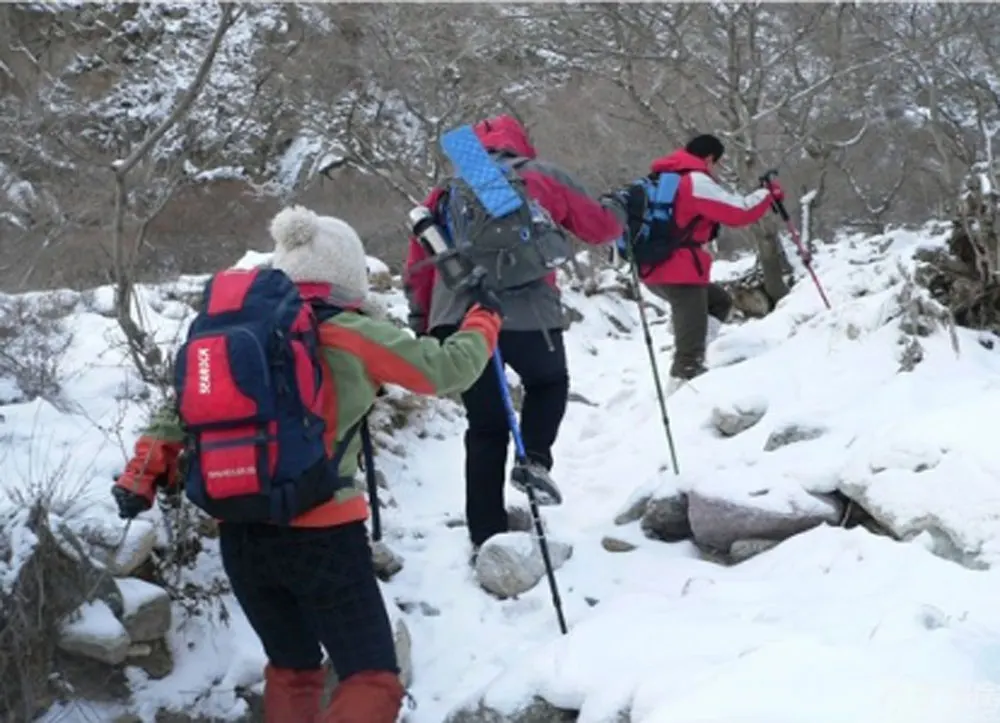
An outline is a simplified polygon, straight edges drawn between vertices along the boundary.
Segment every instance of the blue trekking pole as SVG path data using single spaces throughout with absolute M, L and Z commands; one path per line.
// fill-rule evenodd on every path
M 492 360 L 515 446 L 516 461 L 511 474 L 511 485 L 527 495 L 534 526 L 561 633 L 568 633 L 548 544 L 538 508 L 540 504 L 546 505 L 560 504 L 562 500 L 558 489 L 545 468 L 528 459 L 505 373 L 505 367 L 501 353 L 498 347 L 494 352 Z M 445 286 L 457 293 L 479 288 L 485 275 L 483 269 L 471 268 L 469 263 L 448 246 L 434 220 L 431 211 L 422 205 L 409 212 L 413 232 L 431 256 Z
M 512 484 L 527 495 L 534 525 L 561 633 L 565 635 L 568 631 L 544 529 L 540 515 L 538 493 L 542 494 L 543 504 L 559 504 L 562 500 L 557 488 L 544 468 L 530 462 L 527 456 L 517 417 L 506 376 L 504 363 L 498 347 L 492 359 L 500 391 L 507 414 L 509 427 L 514 441 L 516 461 L 511 474 Z

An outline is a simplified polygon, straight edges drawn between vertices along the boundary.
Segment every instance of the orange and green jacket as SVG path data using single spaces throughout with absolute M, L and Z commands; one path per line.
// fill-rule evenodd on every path
M 344 311 L 320 325 L 321 348 L 331 383 L 324 386 L 329 391 L 324 401 L 324 415 L 327 425 L 326 441 L 331 455 L 337 443 L 370 409 L 382 384 L 394 384 L 419 394 L 439 396 L 466 391 L 483 372 L 496 346 L 501 320 L 498 315 L 475 306 L 465 317 L 459 331 L 443 342 L 430 337 L 416 338 L 387 321 L 377 320 L 353 311 Z M 158 410 L 136 444 L 134 454 L 117 484 L 153 501 L 156 484 L 176 484 L 178 480 L 178 459 L 183 448 L 184 434 L 172 404 Z M 341 490 L 335 498 L 293 520 L 292 525 L 299 527 L 327 527 L 366 519 L 369 511 L 362 490 L 353 486 Z M 355 435 L 340 462 L 340 477 L 354 478 L 360 441 Z

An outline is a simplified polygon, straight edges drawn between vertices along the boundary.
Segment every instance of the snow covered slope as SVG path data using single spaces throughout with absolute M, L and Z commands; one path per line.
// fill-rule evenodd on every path
M 470 568 L 462 512 L 462 411 L 447 400 L 416 408 L 407 427 L 384 437 L 378 459 L 395 503 L 383 513 L 386 542 L 405 558 L 405 568 L 382 589 L 412 633 L 415 708 L 403 714 L 410 723 L 499 720 L 467 711 L 481 704 L 510 717 L 531 704 L 579 711 L 580 723 L 884 723 L 975 723 L 1000 719 L 1000 573 L 988 568 L 1000 559 L 1000 453 L 985 421 L 1000 402 L 1000 348 L 973 331 L 957 330 L 958 355 L 949 333 L 899 301 L 913 291 L 904 278 L 919 245 L 940 243 L 932 233 L 897 232 L 873 239 L 851 238 L 820 252 L 816 264 L 835 310 L 827 312 L 807 279 L 766 319 L 726 327 L 709 352 L 710 372 L 668 399 L 682 475 L 672 474 L 635 304 L 614 293 L 614 273 L 601 280 L 607 294 L 567 293 L 567 303 L 583 315 L 567 334 L 573 396 L 556 449 L 555 473 L 567 502 L 544 513 L 551 537 L 574 545 L 573 555 L 557 574 L 571 633 L 561 638 L 545 583 L 518 597 L 500 602 L 478 588 Z M 142 415 L 141 389 L 119 351 L 107 351 L 117 332 L 103 312 L 109 292 L 101 290 L 75 301 L 63 404 L 13 403 L 1 408 L 6 453 L 0 463 L 2 485 L 53 476 L 86 489 L 89 515 L 113 520 L 106 487 L 123 460 L 120 442 L 131 443 Z M 733 568 L 706 561 L 691 542 L 669 544 L 644 537 L 638 524 L 614 525 L 615 513 L 638 495 L 667 496 L 680 489 L 692 495 L 793 512 L 839 490 L 860 501 L 901 543 L 858 527 L 819 526 Z M 258 683 L 264 655 L 232 600 L 229 627 L 177 614 L 170 639 L 175 669 L 159 681 L 130 668 L 135 713 L 147 721 L 160 706 L 233 721 L 246 711 L 234 689 Z M 198 288 L 196 279 L 142 291 L 145 311 L 165 344 L 175 337 L 187 311 L 174 297 Z M 123 709 L 91 704 L 53 710 L 51 720 L 111 720 Z M 754 424 L 733 437 L 718 433 L 718 415 L 736 409 L 753 412 Z M 204 582 L 220 573 L 211 539 L 189 576 Z M 812 429 L 811 438 L 763 452 L 772 437 L 793 427 Z M 666 314 L 652 313 L 657 349 L 671 345 Z M 396 318 L 405 311 L 397 291 L 381 297 Z M 635 549 L 610 553 L 600 543 L 612 535 Z M 739 266 L 719 263 L 722 277 Z M 670 354 L 658 354 L 665 374 Z

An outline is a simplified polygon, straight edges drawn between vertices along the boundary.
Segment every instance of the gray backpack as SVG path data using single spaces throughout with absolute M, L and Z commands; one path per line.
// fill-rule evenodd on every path
M 445 185 L 447 192 L 440 208 L 451 242 L 455 249 L 472 264 L 483 268 L 486 272 L 485 282 L 491 288 L 502 291 L 524 286 L 542 280 L 570 258 L 572 247 L 565 233 L 543 207 L 527 195 L 525 183 L 516 171 L 530 159 L 520 158 L 498 160 L 514 191 L 526 201 L 513 213 L 497 218 L 487 211 L 469 184 L 459 178 L 451 178 Z

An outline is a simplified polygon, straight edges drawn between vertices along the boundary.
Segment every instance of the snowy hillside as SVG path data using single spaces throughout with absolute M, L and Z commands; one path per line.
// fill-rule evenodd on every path
M 554 455 L 566 504 L 543 512 L 551 541 L 564 552 L 557 577 L 571 633 L 560 637 L 545 581 L 504 601 L 483 591 L 470 564 L 462 510 L 462 409 L 451 401 L 413 402 L 394 389 L 378 416 L 378 466 L 386 478 L 385 541 L 404 565 L 382 588 L 397 623 L 408 630 L 414 704 L 403 717 L 412 723 L 578 720 L 582 723 L 917 723 L 982 723 L 1000 718 L 1000 572 L 1000 455 L 987 421 L 1000 403 L 1000 352 L 996 338 L 959 328 L 954 338 L 910 278 L 915 250 L 944 240 L 931 230 L 846 239 L 817 253 L 816 265 L 834 309 L 827 312 L 807 278 L 765 319 L 727 325 L 708 353 L 711 370 L 667 402 L 682 475 L 672 473 L 635 303 L 622 297 L 620 279 L 609 270 L 593 296 L 568 290 L 565 301 L 582 316 L 568 332 L 572 400 Z M 129 372 L 109 312 L 110 289 L 58 298 L 68 345 L 61 364 L 61 393 L 51 401 L 23 401 L 16 379 L 2 380 L 0 485 L 13 492 L 34 486 L 56 491 L 50 525 L 88 539 L 101 530 L 115 563 L 149 539 L 163 549 L 181 534 L 159 507 L 126 531 L 114 516 L 108 489 L 150 404 L 150 391 Z M 119 668 L 133 696 L 129 702 L 108 702 L 77 692 L 88 701 L 56 703 L 44 721 L 152 721 L 159 708 L 215 720 L 249 720 L 244 695 L 260 682 L 263 653 L 238 608 L 225 592 L 175 600 L 166 638 L 170 668 L 152 673 L 126 631 Z M 168 347 L 182 329 L 201 279 L 141 289 L 142 313 Z M 0 543 L 0 594 L 7 593 L 38 540 L 24 529 L 27 507 L 2 501 L 0 507 L 10 539 Z M 205 591 L 222 579 L 215 542 L 209 535 L 176 574 Z M 70 620 L 64 635 L 100 637 L 120 624 L 100 601 Z M 665 374 L 671 342 L 667 313 L 649 297 L 655 347 Z M 120 586 L 126 617 L 153 592 L 130 580 Z M 377 295 L 393 317 L 406 311 L 398 290 Z M 734 275 L 746 265 L 719 263 L 718 276 Z

